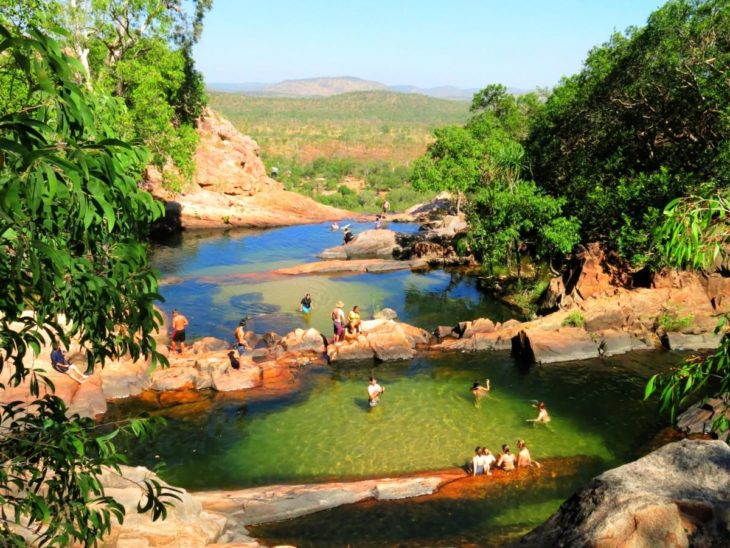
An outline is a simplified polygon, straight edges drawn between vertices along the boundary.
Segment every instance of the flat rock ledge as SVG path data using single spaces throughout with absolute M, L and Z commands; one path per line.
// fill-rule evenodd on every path
M 181 488 L 177 494 L 181 499 L 168 509 L 168 519 L 152 522 L 150 514 L 137 514 L 136 507 L 144 493 L 140 485 L 144 480 L 154 479 L 166 488 L 170 486 L 145 467 L 121 466 L 121 475 L 109 469 L 103 471 L 101 478 L 106 494 L 113 497 L 124 506 L 126 513 L 123 524 L 115 524 L 111 532 L 102 543 L 103 547 L 201 546 L 259 547 L 259 543 L 248 534 L 247 526 L 290 519 L 343 505 L 368 500 L 394 500 L 433 494 L 444 484 L 466 476 L 460 469 L 409 477 L 374 479 L 360 481 L 317 484 L 277 485 L 230 491 L 208 491 L 191 493 Z
M 608 471 L 593 479 L 584 489 L 567 500 L 549 520 L 525 536 L 517 545 L 534 547 L 561 546 L 638 547 L 643 546 L 730 546 L 730 447 L 723 441 L 684 440 L 666 446 L 634 462 Z

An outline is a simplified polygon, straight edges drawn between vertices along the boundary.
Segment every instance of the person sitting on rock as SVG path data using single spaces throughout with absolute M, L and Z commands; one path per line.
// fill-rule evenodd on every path
M 483 447 L 476 447 L 474 456 L 472 460 L 472 473 L 473 477 L 479 474 L 483 474 L 484 470 Z
M 59 372 L 67 375 L 79 384 L 83 383 L 88 379 L 90 375 L 85 375 L 74 365 L 69 362 L 64 355 L 61 345 L 59 343 L 54 351 L 52 351 L 50 356 L 52 368 Z
M 350 324 L 348 324 L 344 331 L 343 336 L 343 340 L 349 342 L 356 340 L 358 337 L 358 333 L 354 330 Z
M 359 306 L 355 305 L 352 310 L 349 314 L 349 327 L 354 331 L 359 334 L 361 331 L 361 319 Z
M 485 470 L 485 474 L 492 475 L 491 468 L 494 463 L 498 460 L 495 457 L 488 448 L 482 446 L 483 463 Z
M 345 245 L 352 241 L 354 237 L 352 233 L 349 229 L 350 228 L 346 228 L 344 231 L 344 243 Z
M 521 438 L 518 442 L 518 448 L 519 450 L 517 458 L 517 466 L 518 468 L 535 466 L 539 468 L 540 464 L 536 461 L 533 461 L 529 451 L 524 440 Z
M 515 457 L 510 451 L 510 447 L 506 444 L 502 446 L 502 452 L 499 457 L 496 463 L 497 467 L 505 471 L 511 471 L 515 469 Z

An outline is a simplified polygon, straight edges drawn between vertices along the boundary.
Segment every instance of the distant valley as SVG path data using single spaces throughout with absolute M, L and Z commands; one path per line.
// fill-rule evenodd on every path
M 209 90 L 256 96 L 277 97 L 327 97 L 340 94 L 364 91 L 389 91 L 408 94 L 417 94 L 437 98 L 454 100 L 471 101 L 473 94 L 477 92 L 478 88 L 461 88 L 449 85 L 425 88 L 411 85 L 397 85 L 389 86 L 379 82 L 346 76 L 347 77 L 323 77 L 282 81 L 278 83 L 263 83 L 259 82 L 239 83 L 206 83 Z M 525 90 L 510 88 L 510 92 L 515 94 L 524 93 Z

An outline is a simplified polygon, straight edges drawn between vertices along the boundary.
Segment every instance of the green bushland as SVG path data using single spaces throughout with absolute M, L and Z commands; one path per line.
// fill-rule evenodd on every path
M 342 94 L 323 98 L 293 98 L 255 97 L 232 93 L 208 92 L 210 105 L 231 121 L 242 132 L 253 137 L 267 154 L 291 158 L 305 164 L 318 158 L 351 157 L 360 160 L 387 160 L 404 165 L 422 153 L 432 139 L 431 132 L 437 127 L 465 122 L 468 115 L 468 103 L 433 98 L 415 94 L 405 94 L 383 91 L 371 91 Z
M 416 191 L 408 180 L 409 171 L 407 167 L 397 165 L 384 161 L 360 161 L 350 158 L 317 158 L 312 162 L 302 165 L 290 159 L 281 158 L 264 158 L 267 165 L 279 167 L 279 179 L 287 189 L 309 196 L 325 204 L 353 211 L 373 213 L 381 211 L 383 202 L 387 199 L 390 204 L 390 211 L 402 211 L 415 204 L 431 199 L 435 193 Z M 350 180 L 351 186 L 342 183 Z
M 436 190 L 447 189 L 464 194 L 471 225 L 471 245 L 492 273 L 497 265 L 505 266 L 519 276 L 522 255 L 556 264 L 579 242 L 599 241 L 635 265 L 659 265 L 663 260 L 653 236 L 663 220 L 662 210 L 673 200 L 693 194 L 707 199 L 730 184 L 730 86 L 730 11 L 725 0 L 672 0 L 650 15 L 646 26 L 613 35 L 608 42 L 591 50 L 580 73 L 563 79 L 549 94 L 540 92 L 513 97 L 500 85 L 489 85 L 473 97 L 470 120 L 464 125 L 437 129 L 425 155 L 414 162 L 411 178 L 417 188 Z

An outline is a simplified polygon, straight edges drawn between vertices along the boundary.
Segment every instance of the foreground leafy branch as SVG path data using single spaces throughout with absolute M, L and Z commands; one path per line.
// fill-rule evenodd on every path
M 668 205 L 665 211 L 666 220 L 658 232 L 659 245 L 669 263 L 676 266 L 704 269 L 716 266 L 727 257 L 727 250 L 730 243 L 730 227 L 729 223 L 730 201 L 728 194 L 722 193 L 709 197 L 689 197 L 675 200 Z M 706 397 L 709 392 L 723 394 L 730 393 L 730 339 L 727 334 L 722 338 L 719 350 L 708 356 L 694 356 L 685 361 L 680 367 L 665 375 L 656 375 L 651 378 L 645 390 L 646 399 L 658 392 L 661 402 L 661 410 L 668 413 L 673 422 L 677 412 L 697 397 Z M 729 425 L 724 412 L 716 418 L 712 427 L 715 432 L 727 431 Z M 717 327 L 718 334 L 724 329 L 728 318 L 723 316 Z

